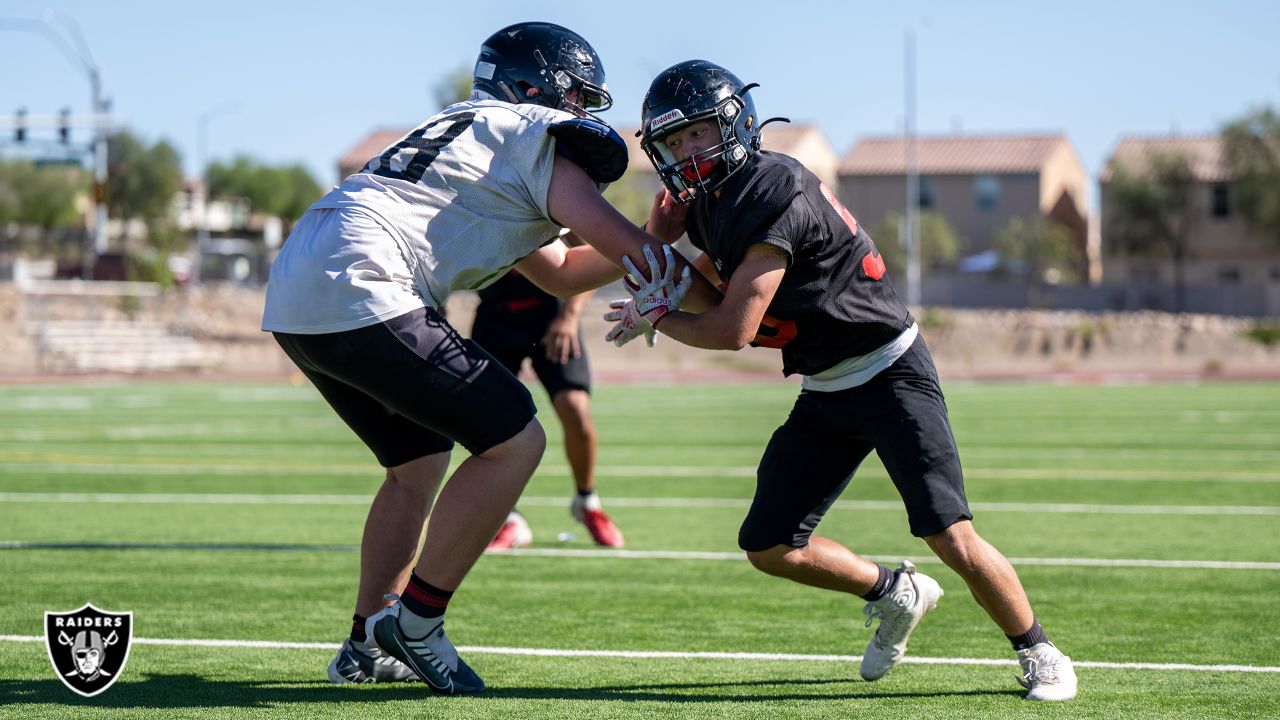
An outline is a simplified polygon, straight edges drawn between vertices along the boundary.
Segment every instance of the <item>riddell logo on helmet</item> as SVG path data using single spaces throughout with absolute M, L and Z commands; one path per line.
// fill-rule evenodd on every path
M 651 120 L 650 125 L 650 130 L 653 130 L 672 121 L 685 117 L 680 109 L 674 109 Z

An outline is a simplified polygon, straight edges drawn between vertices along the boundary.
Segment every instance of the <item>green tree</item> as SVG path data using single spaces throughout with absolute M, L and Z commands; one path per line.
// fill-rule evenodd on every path
M 659 183 L 656 174 L 649 172 L 641 172 L 630 170 L 616 182 L 609 185 L 604 192 L 605 199 L 622 214 L 634 223 L 640 225 L 647 221 Z
M 37 226 L 46 230 L 80 224 L 83 215 L 76 205 L 77 197 L 86 194 L 90 187 L 88 174 L 83 168 L 62 166 L 38 167 L 28 160 L 0 161 L 0 222 Z
M 108 140 L 108 174 L 107 203 L 110 216 L 120 219 L 139 219 L 147 224 L 149 231 L 158 230 L 172 223 L 171 209 L 174 196 L 181 191 L 183 184 L 180 156 L 173 146 L 164 140 L 149 146 L 128 131 L 117 131 Z
M 1185 267 L 1188 251 L 1188 241 L 1194 218 L 1190 210 L 1195 183 L 1190 164 L 1185 156 L 1177 153 L 1149 153 L 1144 168 L 1138 171 L 1119 163 L 1112 165 L 1112 178 L 1104 190 L 1104 202 L 1106 206 L 1107 238 L 1120 250 L 1137 255 L 1155 256 L 1166 255 L 1172 260 L 1174 272 L 1175 311 L 1182 312 L 1185 307 Z
M 246 198 L 253 210 L 292 221 L 301 216 L 306 209 L 322 195 L 322 189 L 307 169 L 299 164 L 284 166 L 268 166 L 246 156 L 238 156 L 230 164 L 214 163 L 207 169 L 206 178 L 209 197 L 223 199 Z
M 1232 195 L 1236 205 L 1248 224 L 1273 242 L 1280 243 L 1280 117 L 1273 108 L 1255 109 L 1245 116 L 1228 124 L 1222 132 L 1225 160 L 1233 178 Z
M 919 228 L 921 266 L 923 271 L 934 271 L 948 268 L 953 265 L 959 255 L 960 239 L 942 214 L 930 211 L 922 211 L 917 216 Z M 889 271 L 899 277 L 905 277 L 907 256 L 902 237 L 904 218 L 901 213 L 891 213 L 885 220 L 869 232 Z
M 1068 229 L 1040 215 L 1029 221 L 1016 216 L 996 234 L 995 247 L 1000 256 L 1000 267 L 1002 272 L 1019 274 L 1027 278 L 1031 285 L 1032 305 L 1039 305 L 1045 286 L 1062 282 L 1077 283 L 1083 275 L 1085 260 L 1082 250 L 1072 238 Z
M 433 90 L 433 95 L 438 107 L 442 109 L 448 106 L 468 99 L 472 90 L 473 80 L 473 71 L 471 65 L 462 65 L 451 71 L 436 84 Z

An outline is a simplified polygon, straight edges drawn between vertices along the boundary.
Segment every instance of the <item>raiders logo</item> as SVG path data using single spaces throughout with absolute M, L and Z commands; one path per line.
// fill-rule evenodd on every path
M 71 690 L 85 697 L 92 697 L 105 691 L 117 680 L 128 659 L 132 629 L 132 612 L 114 613 L 100 610 L 88 603 L 73 612 L 45 612 L 46 645 L 53 668 L 61 681 Z

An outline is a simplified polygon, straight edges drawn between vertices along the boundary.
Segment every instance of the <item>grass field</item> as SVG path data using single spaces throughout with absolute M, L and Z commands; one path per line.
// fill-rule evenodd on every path
M 1022 701 L 1009 645 L 950 573 L 906 529 L 905 515 L 879 462 L 871 458 L 819 531 L 887 564 L 908 556 L 940 581 L 947 594 L 912 637 L 910 661 L 876 684 L 857 680 L 856 659 L 868 640 L 859 600 L 771 579 L 752 569 L 736 550 L 736 531 L 752 492 L 758 455 L 797 392 L 793 384 L 601 387 L 596 392 L 601 494 L 629 541 L 623 552 L 596 552 L 566 512 L 571 484 L 552 413 L 543 410 L 551 445 L 521 504 L 536 534 L 532 551 L 482 558 L 450 606 L 450 635 L 491 688 L 482 697 L 438 698 L 419 685 L 336 687 L 326 683 L 324 670 L 350 622 L 362 522 L 380 475 L 371 457 L 310 388 L 278 383 L 0 385 L 0 717 L 184 718 L 315 717 L 686 718 L 1253 718 L 1280 715 L 1280 383 L 1125 385 L 950 384 L 946 387 L 978 529 L 1014 561 L 1049 634 L 1077 663 L 1082 693 L 1073 704 L 1035 705 Z M 87 601 L 106 610 L 134 612 L 134 645 L 121 680 L 95 699 L 72 695 L 53 674 L 43 640 L 43 612 L 73 610 Z M 656 450 L 630 428 L 663 429 Z

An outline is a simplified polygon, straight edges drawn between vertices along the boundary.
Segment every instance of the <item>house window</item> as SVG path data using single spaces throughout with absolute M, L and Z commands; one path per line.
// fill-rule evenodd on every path
M 1218 219 L 1224 219 L 1230 217 L 1230 209 L 1229 186 L 1225 183 L 1214 184 L 1210 187 L 1211 199 L 1211 217 Z
M 974 185 L 976 208 L 981 211 L 994 211 L 998 204 L 1000 187 L 998 178 L 993 175 L 984 175 L 976 177 Z
M 919 179 L 919 188 L 918 207 L 922 209 L 934 209 L 936 206 L 936 185 L 935 178 L 927 176 L 921 176 Z
M 1239 267 L 1221 267 L 1218 274 L 1219 281 L 1225 284 L 1239 284 L 1241 276 Z

